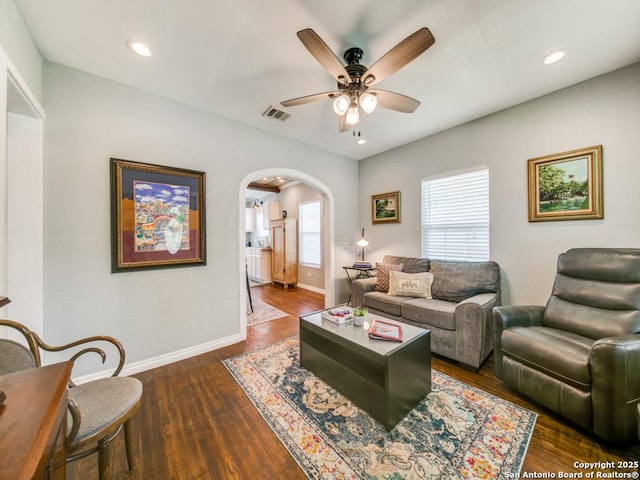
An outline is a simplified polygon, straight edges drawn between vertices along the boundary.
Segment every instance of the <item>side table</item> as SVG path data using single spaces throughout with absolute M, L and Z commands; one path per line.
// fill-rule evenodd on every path
M 353 280 L 364 278 L 368 278 L 375 277 L 377 272 L 376 268 L 372 267 L 343 266 L 347 276 L 347 281 L 349 285 L 350 296 L 346 305 L 350 305 L 351 301 L 351 287 Z M 350 275 L 350 271 L 352 271 L 353 277 Z

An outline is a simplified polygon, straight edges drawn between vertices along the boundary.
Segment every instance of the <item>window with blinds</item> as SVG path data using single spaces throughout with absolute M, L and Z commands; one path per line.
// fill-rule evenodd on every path
M 489 192 L 489 170 L 483 167 L 482 169 L 422 180 L 422 256 L 428 258 L 467 261 L 480 261 L 489 260 L 490 254 Z
M 299 252 L 300 262 L 306 266 L 321 267 L 321 203 L 318 201 L 304 203 L 299 205 L 299 239 L 300 245 Z

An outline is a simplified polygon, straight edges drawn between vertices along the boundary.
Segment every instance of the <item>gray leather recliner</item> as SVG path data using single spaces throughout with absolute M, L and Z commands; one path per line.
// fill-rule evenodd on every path
M 637 405 L 640 400 L 640 249 L 609 249 L 580 248 L 567 251 L 559 256 L 552 294 L 546 306 L 503 306 L 494 308 L 494 338 L 496 375 L 511 387 L 578 425 L 609 441 L 620 442 L 636 439 L 638 434 Z

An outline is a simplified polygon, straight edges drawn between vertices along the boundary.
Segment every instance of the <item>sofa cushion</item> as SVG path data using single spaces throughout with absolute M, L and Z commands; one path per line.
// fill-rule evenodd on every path
M 363 299 L 364 306 L 382 312 L 399 317 L 402 313 L 402 303 L 409 299 L 406 297 L 392 296 L 382 292 L 373 291 L 365 294 Z
M 563 382 L 585 391 L 590 390 L 591 380 L 590 366 L 589 360 L 592 346 L 595 341 L 589 338 L 568 332 L 546 327 L 512 327 L 505 330 L 502 334 L 502 349 L 503 353 L 521 363 Z
M 430 270 L 434 277 L 432 288 L 432 294 L 433 298 L 454 302 L 459 302 L 480 293 L 498 292 L 500 288 L 500 270 L 498 264 L 492 261 L 482 262 L 460 262 L 432 260 L 430 264 Z
M 451 302 L 435 299 L 413 298 L 401 304 L 402 318 L 425 325 L 426 327 L 431 326 L 451 331 L 455 331 L 455 312 L 456 304 Z
M 376 263 L 376 281 L 375 290 L 382 292 L 388 292 L 389 288 L 389 271 L 402 271 L 403 267 L 403 264 L 390 264 Z
M 429 271 L 430 262 L 429 259 L 423 258 L 405 257 L 386 255 L 383 259 L 381 263 L 386 264 L 403 265 L 402 272 L 412 273 L 416 273 L 425 272 Z
M 433 275 L 429 272 L 413 273 L 408 273 L 397 271 L 389 271 L 389 295 L 413 297 L 431 298 L 431 287 L 433 279 Z

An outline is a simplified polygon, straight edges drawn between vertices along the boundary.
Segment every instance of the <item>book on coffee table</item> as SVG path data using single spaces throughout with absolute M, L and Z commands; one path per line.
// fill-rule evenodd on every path
M 389 341 L 402 342 L 402 330 L 401 326 L 376 319 L 372 323 L 369 332 L 369 337 L 373 339 L 384 340 Z
M 344 324 L 353 321 L 353 314 L 351 309 L 347 307 L 337 307 L 335 308 L 329 309 L 322 312 L 322 318 L 333 322 L 337 324 Z

